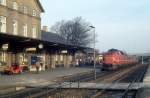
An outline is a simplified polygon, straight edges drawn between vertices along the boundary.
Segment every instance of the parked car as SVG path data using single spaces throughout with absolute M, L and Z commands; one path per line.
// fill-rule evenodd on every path
M 5 68 L 4 70 L 4 74 L 21 74 L 22 72 L 22 66 L 21 68 L 18 64 L 14 63 L 16 64 L 12 64 L 12 65 Z

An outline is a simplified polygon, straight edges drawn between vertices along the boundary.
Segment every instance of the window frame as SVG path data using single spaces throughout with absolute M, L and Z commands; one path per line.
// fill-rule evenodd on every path
M 26 37 L 28 37 L 28 27 L 26 23 L 24 26 L 23 24 L 23 35 Z
M 14 10 L 18 10 L 18 3 L 14 1 L 13 4 L 13 8 Z
M 34 25 L 32 28 L 32 38 L 37 38 L 37 29 Z
M 0 0 L 0 5 L 2 5 L 6 6 L 6 2 L 8 1 L 5 0 Z
M 6 17 L 4 16 L 0 16 L 0 32 L 5 33 L 6 33 L 7 26 L 6 28 L 7 25 L 6 24 L 7 20 L 6 22 Z
M 6 62 L 6 56 L 7 56 L 6 52 L 0 52 L 0 62 Z
M 23 13 L 27 14 L 28 12 L 28 8 L 25 6 L 23 6 Z
M 13 35 L 18 35 L 18 22 L 15 18 L 13 21 L 13 33 L 12 31 Z
M 62 55 L 60 55 L 60 61 L 64 61 L 64 56 Z
M 37 16 L 37 14 L 36 10 L 32 10 L 32 16 Z

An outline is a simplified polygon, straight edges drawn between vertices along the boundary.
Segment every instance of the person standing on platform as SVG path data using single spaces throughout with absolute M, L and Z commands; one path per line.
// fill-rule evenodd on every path
M 40 62 L 38 60 L 36 63 L 36 72 L 39 73 L 40 66 Z

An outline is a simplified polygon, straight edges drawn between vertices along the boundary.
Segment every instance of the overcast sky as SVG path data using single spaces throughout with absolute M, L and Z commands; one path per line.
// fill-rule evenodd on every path
M 65 20 L 73 19 L 75 17 L 80 16 L 84 18 L 84 19 L 92 24 L 96 27 L 96 32 L 98 36 L 97 38 L 98 42 L 95 46 L 101 51 L 106 51 L 106 50 L 111 48 L 115 48 L 127 51 L 127 52 L 134 53 L 140 52 L 141 53 L 150 52 L 150 4 L 150 0 L 40 0 L 45 10 L 45 12 L 42 16 L 42 25 L 46 25 L 50 27 L 56 22 L 64 19 Z

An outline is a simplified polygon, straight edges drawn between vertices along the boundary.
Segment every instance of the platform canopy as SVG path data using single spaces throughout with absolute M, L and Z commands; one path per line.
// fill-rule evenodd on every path
M 9 44 L 8 52 L 9 50 L 14 51 L 21 51 L 25 48 L 35 47 L 38 48 L 40 44 L 42 44 L 44 49 L 48 50 L 51 49 L 51 50 L 54 49 L 54 50 L 59 49 L 77 50 L 80 50 L 88 48 L 86 47 L 76 46 L 72 45 L 69 43 L 65 43 L 63 39 L 60 40 L 59 38 L 59 41 L 57 41 L 58 37 L 57 39 L 57 35 L 53 35 L 48 41 L 47 39 L 40 38 L 42 39 L 34 39 L 32 38 L 19 36 L 11 35 L 4 33 L 0 33 L 0 46 L 2 51 L 2 45 L 5 44 Z M 53 39 L 51 39 L 52 38 L 53 36 Z

